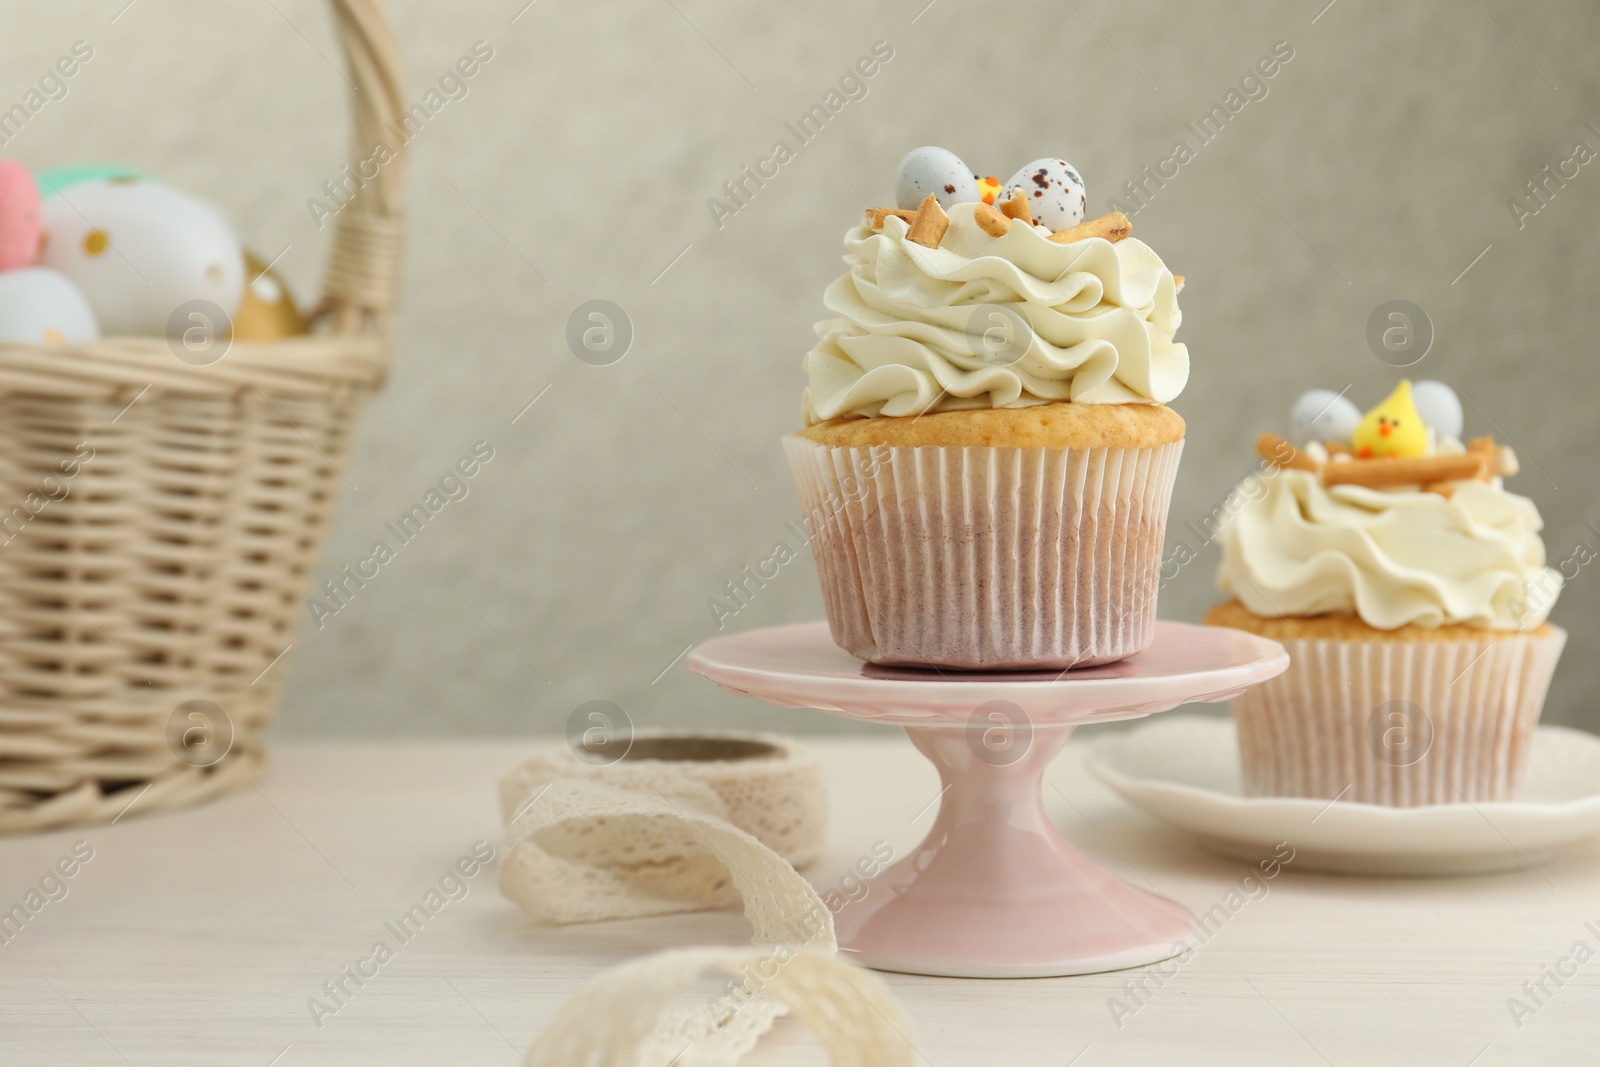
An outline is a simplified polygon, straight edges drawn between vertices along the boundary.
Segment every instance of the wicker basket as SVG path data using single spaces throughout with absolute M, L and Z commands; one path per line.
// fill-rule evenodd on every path
M 218 362 L 194 367 L 176 357 L 166 338 L 109 338 L 87 344 L 45 347 L 0 343 L 0 724 L 0 833 L 104 821 L 199 801 L 251 782 L 264 768 L 263 746 L 296 620 L 300 617 L 361 406 L 386 374 L 402 238 L 400 193 L 404 159 L 389 161 L 338 215 L 323 297 L 311 334 L 268 344 L 235 343 Z M 378 0 L 331 0 L 354 91 L 354 146 L 365 158 L 402 112 L 398 51 Z

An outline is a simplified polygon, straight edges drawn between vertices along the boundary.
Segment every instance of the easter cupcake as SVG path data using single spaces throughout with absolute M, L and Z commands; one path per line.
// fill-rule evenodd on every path
M 845 272 L 824 293 L 831 317 L 817 324 L 818 343 L 805 357 L 804 429 L 784 439 L 786 454 L 803 502 L 834 641 L 851 654 L 874 663 L 966 669 L 1061 669 L 1120 660 L 1151 643 L 1167 510 L 1184 438 L 1184 421 L 1166 406 L 1187 383 L 1188 351 L 1175 341 L 1180 282 L 1119 214 L 1084 222 L 1084 186 L 1071 165 L 1055 158 L 1028 164 L 1007 183 L 977 177 L 958 157 L 927 147 L 906 156 L 896 183 L 897 208 L 872 209 L 845 236 Z
M 1211 609 L 1206 622 L 1249 631 L 1282 642 L 1292 658 L 1288 672 L 1241 695 L 1234 702 L 1245 791 L 1252 796 L 1297 796 L 1403 806 L 1513 799 L 1522 776 L 1545 695 L 1566 634 L 1545 620 L 1562 583 L 1546 565 L 1539 512 L 1532 501 L 1504 490 L 1501 477 L 1516 473 L 1515 454 L 1486 436 L 1462 445 L 1463 413 L 1454 391 L 1438 382 L 1404 383 L 1365 416 L 1343 397 L 1317 390 L 1301 398 L 1293 418 L 1295 443 L 1264 433 L 1256 445 L 1263 464 L 1233 494 L 1219 537 L 1224 553 L 1219 585 L 1234 598 Z

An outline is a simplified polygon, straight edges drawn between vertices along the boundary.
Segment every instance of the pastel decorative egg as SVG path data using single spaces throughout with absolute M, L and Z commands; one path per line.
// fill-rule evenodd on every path
M 70 187 L 84 182 L 98 180 L 142 178 L 148 177 L 134 168 L 111 164 L 82 164 L 61 167 L 39 172 L 37 176 L 39 189 L 43 197 L 47 199 Z
M 7 271 L 33 264 L 38 253 L 41 230 L 41 206 L 39 192 L 31 174 L 25 166 L 13 160 L 0 159 L 0 271 Z
M 0 341 L 40 344 L 74 343 L 93 340 L 99 337 L 96 319 L 87 300 L 72 281 L 61 273 L 44 268 L 30 267 L 0 273 Z
M 238 309 L 244 285 L 244 256 L 240 242 L 227 220 L 210 205 L 157 182 L 139 177 L 85 181 L 44 201 L 44 244 L 40 262 L 72 278 L 88 299 L 104 334 L 162 336 L 181 305 L 205 300 L 230 319 Z
M 900 162 L 895 183 L 895 195 L 897 208 L 915 211 L 929 194 L 934 195 L 942 208 L 948 209 L 958 203 L 977 203 L 982 198 L 972 170 L 955 154 L 939 147 L 927 146 L 912 150 Z
M 1423 420 L 1434 432 L 1437 438 L 1453 438 L 1460 441 L 1464 425 L 1464 412 L 1459 396 L 1453 388 L 1442 382 L 1434 380 L 1421 380 L 1412 384 L 1412 401 Z
M 1291 431 L 1294 442 L 1301 445 L 1316 442 L 1337 441 L 1347 444 L 1364 417 L 1362 411 L 1344 395 L 1326 389 L 1313 389 L 1301 395 L 1291 409 Z
M 248 251 L 245 256 L 247 281 L 239 307 L 232 320 L 232 338 L 239 341 L 265 342 L 306 333 L 306 324 L 281 277 L 269 269 L 266 264 Z
M 1075 169 L 1067 161 L 1056 158 L 1043 158 L 1032 162 L 1021 168 L 1006 184 L 999 198 L 1002 202 L 1010 200 L 1019 189 L 1027 198 L 1032 219 L 1054 231 L 1070 228 L 1084 220 L 1086 212 L 1086 187 Z

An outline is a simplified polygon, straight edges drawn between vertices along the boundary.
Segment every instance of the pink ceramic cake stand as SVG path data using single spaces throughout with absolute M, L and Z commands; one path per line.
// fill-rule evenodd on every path
M 1158 621 L 1153 647 L 1120 663 L 1065 672 L 965 672 L 881 667 L 859 661 L 833 644 L 826 622 L 768 628 L 709 640 L 690 653 L 690 668 L 730 691 L 785 707 L 804 707 L 903 727 L 915 746 L 937 766 L 943 785 L 938 816 L 928 836 L 912 853 L 871 880 L 866 897 L 845 907 L 835 919 L 841 949 L 877 969 L 942 976 L 1008 978 L 1084 974 L 1144 965 L 1178 954 L 1193 936 L 1186 907 L 1122 881 L 1074 848 L 1051 825 L 1042 799 L 1042 775 L 1077 725 L 1143 716 L 1193 701 L 1223 701 L 1287 669 L 1288 655 L 1276 642 L 1231 629 Z

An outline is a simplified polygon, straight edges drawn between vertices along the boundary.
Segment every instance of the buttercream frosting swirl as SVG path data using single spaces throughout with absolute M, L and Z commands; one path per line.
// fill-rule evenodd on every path
M 1382 490 L 1353 485 L 1323 486 L 1315 473 L 1281 467 L 1242 484 L 1235 499 L 1240 502 L 1218 532 L 1223 551 L 1220 585 L 1255 615 L 1270 617 L 1332 613 L 1353 614 L 1377 629 L 1458 624 L 1503 630 L 1530 629 L 1545 621 L 1561 584 L 1559 573 L 1546 567 L 1541 515 L 1531 500 L 1506 491 L 1499 482 L 1459 482 L 1450 497 L 1413 488 Z
M 1098 237 L 1063 245 L 1049 241 L 1047 231 L 1016 222 L 1000 237 L 989 236 L 974 220 L 972 203 L 950 208 L 948 229 L 937 249 L 908 240 L 908 223 L 890 215 L 878 231 L 859 226 L 845 234 L 847 271 L 827 288 L 823 301 L 834 317 L 816 324 L 818 343 L 803 360 L 809 379 L 803 406 L 807 425 L 844 416 L 912 416 L 930 412 L 988 407 L 1016 407 L 1068 400 L 1088 404 L 1169 402 L 1179 394 L 1188 378 L 1188 349 L 1172 339 L 1181 321 L 1173 275 L 1150 248 L 1132 237 L 1113 244 Z M 1010 333 L 999 345 L 985 345 L 984 332 L 998 327 Z

